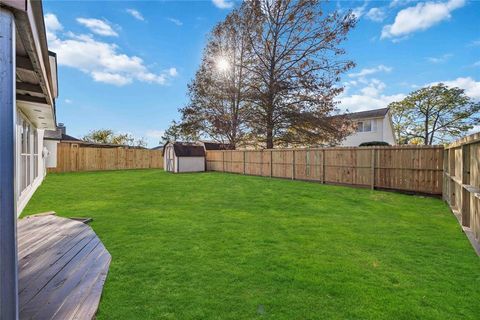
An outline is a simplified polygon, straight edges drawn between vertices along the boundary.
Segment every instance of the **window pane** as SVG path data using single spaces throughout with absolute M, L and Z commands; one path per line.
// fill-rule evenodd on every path
M 38 134 L 36 129 L 34 129 L 34 133 L 33 137 L 34 141 L 33 140 L 34 148 L 33 153 L 36 154 L 38 154 Z
M 359 132 L 363 132 L 363 122 L 357 122 L 357 127 L 356 131 Z
M 365 121 L 364 124 L 363 131 L 366 132 L 370 132 L 371 130 L 371 120 L 367 120 L 369 121 Z

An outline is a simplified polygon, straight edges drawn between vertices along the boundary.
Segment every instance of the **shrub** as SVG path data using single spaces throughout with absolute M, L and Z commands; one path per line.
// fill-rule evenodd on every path
M 360 147 L 365 146 L 389 146 L 390 144 L 386 142 L 382 141 L 373 141 L 369 142 L 366 142 L 362 143 L 359 145 Z

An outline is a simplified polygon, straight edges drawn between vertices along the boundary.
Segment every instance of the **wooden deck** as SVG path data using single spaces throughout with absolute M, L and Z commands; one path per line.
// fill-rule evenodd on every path
M 90 226 L 81 222 L 59 217 L 51 214 L 28 217 L 19 220 L 17 228 L 19 271 L 19 299 L 20 319 L 63 319 L 92 319 L 96 313 L 111 260 L 111 256 Z

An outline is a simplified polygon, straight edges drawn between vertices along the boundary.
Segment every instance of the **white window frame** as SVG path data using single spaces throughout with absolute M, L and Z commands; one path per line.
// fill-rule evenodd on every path
M 30 122 L 22 112 L 18 112 L 18 116 L 19 136 L 18 135 L 20 157 L 19 170 L 19 183 L 18 185 L 20 197 L 29 191 L 39 175 L 38 160 L 39 155 L 38 134 L 37 128 Z M 26 131 L 27 136 L 24 135 Z
M 376 132 L 377 130 L 377 119 L 364 119 L 360 121 L 357 121 L 356 125 L 357 125 L 356 131 L 357 133 L 361 133 Z M 365 130 L 365 129 L 367 122 L 370 126 L 370 130 Z

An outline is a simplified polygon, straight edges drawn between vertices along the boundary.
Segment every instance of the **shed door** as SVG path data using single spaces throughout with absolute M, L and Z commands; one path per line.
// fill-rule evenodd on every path
M 167 171 L 172 172 L 174 172 L 174 148 L 171 146 L 169 146 L 167 150 Z

